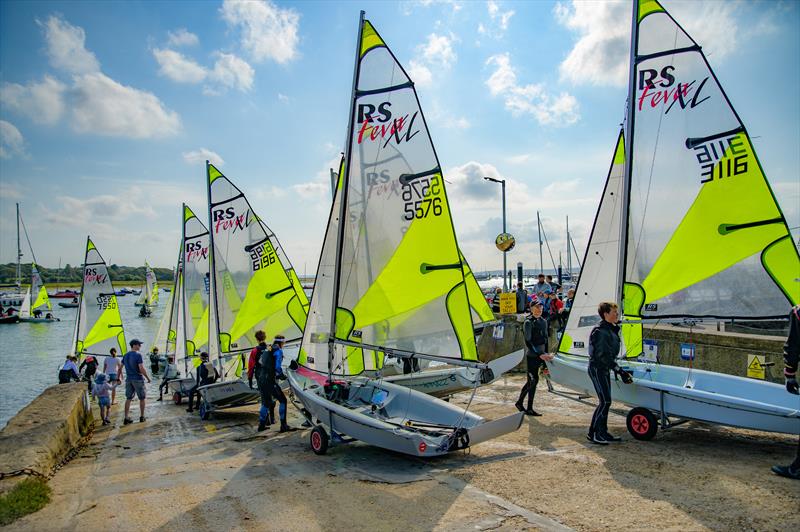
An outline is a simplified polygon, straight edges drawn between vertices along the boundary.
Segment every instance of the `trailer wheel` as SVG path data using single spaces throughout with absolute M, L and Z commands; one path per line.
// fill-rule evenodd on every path
M 318 455 L 325 455 L 329 446 L 329 438 L 323 427 L 317 426 L 312 429 L 310 436 L 310 443 L 313 452 Z
M 199 414 L 201 419 L 204 420 L 208 420 L 210 417 L 210 413 L 209 408 L 206 402 L 202 401 L 200 404 L 199 409 Z
M 648 409 L 642 407 L 632 408 L 628 414 L 626 420 L 627 429 L 632 436 L 638 440 L 648 441 L 654 438 L 658 429 L 658 423 L 654 414 Z
M 182 403 L 182 397 L 180 393 L 181 392 L 174 392 L 172 397 L 174 404 L 179 405 Z

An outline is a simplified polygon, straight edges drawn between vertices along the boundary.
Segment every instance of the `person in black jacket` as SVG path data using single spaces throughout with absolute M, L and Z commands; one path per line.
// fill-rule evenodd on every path
M 785 366 L 784 370 L 785 382 L 787 392 L 796 395 L 800 395 L 797 377 L 798 364 L 800 363 L 800 305 L 794 307 L 791 311 L 789 317 L 790 324 L 788 337 L 784 347 L 784 360 Z M 797 455 L 793 463 L 787 466 L 781 466 L 777 465 L 772 467 L 772 471 L 778 475 L 794 479 L 800 480 L 800 440 L 799 438 Z M 798 404 L 800 404 L 800 398 L 798 398 Z
M 530 305 L 531 315 L 527 317 L 523 325 L 526 355 L 527 371 L 527 380 L 520 393 L 519 399 L 515 404 L 518 410 L 530 416 L 539 416 L 542 415 L 532 409 L 535 392 L 538 384 L 540 367 L 545 366 L 545 361 L 552 360 L 553 356 L 546 353 L 548 332 L 547 322 L 542 316 L 542 302 L 536 301 Z M 523 401 L 527 395 L 527 409 L 523 405 Z
M 607 426 L 608 415 L 612 401 L 611 395 L 610 370 L 622 376 L 623 381 L 627 383 L 632 382 L 632 375 L 617 365 L 616 358 L 620 350 L 621 342 L 619 334 L 621 329 L 617 324 L 619 314 L 617 304 L 610 302 L 602 302 L 597 309 L 602 321 L 591 331 L 589 339 L 589 357 L 588 372 L 598 397 L 598 405 L 593 414 L 587 438 L 593 443 L 605 445 L 613 441 L 621 441 L 621 438 L 609 434 Z
M 189 404 L 186 412 L 193 412 L 194 397 L 197 396 L 197 403 L 199 409 L 201 398 L 198 389 L 199 387 L 215 383 L 218 377 L 218 371 L 209 360 L 209 356 L 207 352 L 202 352 L 200 356 L 201 360 L 201 364 L 197 368 L 197 378 L 195 386 L 190 389 L 189 394 Z

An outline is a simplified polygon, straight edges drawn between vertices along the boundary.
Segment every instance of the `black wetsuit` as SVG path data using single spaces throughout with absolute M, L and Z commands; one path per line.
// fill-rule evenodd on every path
M 271 415 L 273 407 L 272 393 L 272 389 L 275 382 L 274 359 L 271 354 L 271 350 L 264 341 L 257 346 L 258 351 L 254 368 L 254 373 L 257 382 L 261 400 L 260 414 L 259 419 L 260 425 L 265 426 L 271 424 L 274 420 Z
M 621 343 L 619 334 L 620 326 L 602 320 L 590 333 L 589 342 L 590 359 L 588 366 L 588 372 L 598 397 L 598 405 L 593 414 L 589 432 L 590 438 L 595 435 L 604 436 L 608 434 L 607 423 L 609 411 L 612 403 L 610 377 L 610 371 L 618 368 L 616 357 L 619 352 Z
M 547 321 L 542 317 L 536 318 L 529 316 L 525 321 L 523 325 L 524 338 L 526 348 L 527 378 L 526 382 L 521 391 L 517 404 L 519 408 L 524 404 L 523 401 L 527 395 L 527 410 L 531 412 L 535 393 L 539 378 L 539 372 L 541 367 L 547 364 L 539 357 L 546 353 L 548 334 Z
M 213 374 L 210 373 L 206 364 L 207 363 L 201 363 L 197 370 L 197 378 L 195 386 L 190 389 L 189 394 L 189 405 L 187 411 L 193 411 L 193 400 L 196 394 L 197 396 L 197 402 L 199 408 L 200 400 L 200 394 L 197 388 L 216 382 L 217 376 L 216 368 L 214 368 Z
M 800 361 L 800 306 L 795 306 L 790 313 L 789 318 L 790 326 L 787 340 L 784 346 L 784 375 L 788 378 L 793 377 L 797 380 L 797 372 Z M 796 471 L 800 470 L 800 440 L 799 438 L 797 455 L 794 461 L 789 467 Z
M 86 368 L 84 373 L 84 377 L 88 382 L 89 393 L 91 393 L 93 381 L 93 376 L 95 375 L 97 368 L 99 364 L 97 360 L 94 356 L 89 356 L 82 362 L 79 368 L 79 371 L 83 371 L 84 367 Z

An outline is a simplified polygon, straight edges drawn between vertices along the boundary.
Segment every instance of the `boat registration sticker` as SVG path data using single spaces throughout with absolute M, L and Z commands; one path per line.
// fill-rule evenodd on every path
M 692 361 L 695 359 L 695 344 L 687 343 L 681 343 L 681 360 Z

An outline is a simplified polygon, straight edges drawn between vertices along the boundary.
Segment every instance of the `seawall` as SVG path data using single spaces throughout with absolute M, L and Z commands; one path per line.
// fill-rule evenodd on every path
M 47 477 L 56 464 L 60 463 L 87 433 L 93 425 L 93 418 L 86 393 L 87 389 L 85 382 L 50 386 L 28 405 L 15 415 L 0 432 L 0 473 L 7 474 L 14 471 L 27 468 Z M 0 479 L 0 492 L 5 491 L 27 475 L 22 475 Z
M 693 328 L 664 325 L 643 327 L 643 340 L 654 342 L 659 363 L 687 368 L 691 364 L 693 368 L 740 376 L 747 376 L 748 355 L 762 355 L 766 363 L 775 363 L 770 371 L 765 373 L 766 380 L 783 384 L 783 351 L 784 337 L 760 335 L 735 332 L 717 331 L 716 325 L 712 324 Z M 519 349 L 523 348 L 522 318 L 515 315 L 498 316 L 498 324 L 488 326 L 484 329 L 478 342 L 479 358 L 483 361 L 489 361 Z M 681 349 L 684 344 L 694 344 L 695 360 L 684 360 L 681 356 Z M 549 351 L 554 352 L 557 348 L 555 327 L 551 327 Z M 502 332 L 497 328 L 502 325 Z

